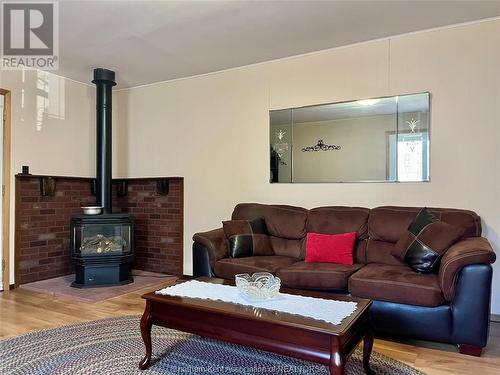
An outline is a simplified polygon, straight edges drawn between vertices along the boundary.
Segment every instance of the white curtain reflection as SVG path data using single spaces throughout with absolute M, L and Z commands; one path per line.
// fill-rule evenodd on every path
M 44 120 L 46 116 L 57 119 L 64 120 L 65 116 L 65 82 L 57 76 L 44 71 L 37 71 L 36 74 L 36 130 L 40 132 L 43 128 Z

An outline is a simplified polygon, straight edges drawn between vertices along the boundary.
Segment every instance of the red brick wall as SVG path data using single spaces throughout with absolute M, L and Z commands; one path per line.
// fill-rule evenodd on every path
M 183 267 L 183 182 L 181 178 L 170 179 L 168 195 L 164 196 L 156 194 L 156 180 L 138 180 L 134 179 L 128 180 L 128 194 L 124 197 L 117 198 L 115 194 L 113 200 L 114 212 L 127 212 L 132 214 L 135 219 L 135 268 L 143 270 L 178 275 L 182 275 Z
M 90 179 L 86 178 L 56 177 L 56 196 L 46 197 L 40 196 L 40 184 L 38 176 L 16 176 L 16 231 L 15 235 L 16 269 L 16 282 L 20 284 L 69 274 L 73 272 L 70 259 L 69 240 L 69 220 L 72 215 L 81 213 L 81 206 L 95 205 L 95 197 L 90 194 Z M 143 270 L 173 274 L 182 274 L 183 178 L 171 178 L 170 183 L 170 193 L 166 196 L 161 196 L 156 193 L 156 179 L 128 179 L 128 194 L 123 197 L 116 197 L 116 188 L 113 192 L 113 203 L 116 211 L 131 212 L 136 218 L 135 237 L 135 268 Z
M 21 284 L 68 274 L 72 272 L 69 247 L 69 224 L 70 216 L 81 212 L 80 206 L 95 205 L 95 198 L 90 193 L 90 179 L 57 179 L 55 197 L 44 197 L 40 195 L 40 185 L 39 178 L 31 177 L 17 177 L 16 182 L 16 246 L 16 279 Z

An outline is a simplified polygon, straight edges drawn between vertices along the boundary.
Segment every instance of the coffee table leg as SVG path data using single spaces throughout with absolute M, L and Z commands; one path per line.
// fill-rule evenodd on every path
M 370 358 L 372 350 L 374 340 L 374 336 L 373 332 L 370 328 L 367 333 L 365 335 L 363 341 L 363 367 L 367 375 L 371 375 L 375 373 L 370 369 Z
M 345 375 L 345 364 L 346 360 L 341 351 L 340 346 L 336 337 L 332 337 L 330 345 L 330 354 L 329 369 L 331 375 Z
M 141 319 L 140 325 L 142 338 L 144 342 L 146 352 L 144 357 L 139 364 L 139 369 L 144 370 L 149 367 L 152 354 L 152 350 L 151 333 L 152 323 L 150 311 L 150 303 L 151 302 L 147 301 L 145 310 Z

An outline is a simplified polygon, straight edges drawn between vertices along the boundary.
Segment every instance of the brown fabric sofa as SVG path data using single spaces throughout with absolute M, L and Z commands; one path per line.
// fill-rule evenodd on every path
M 418 274 L 391 254 L 395 244 L 404 233 L 421 208 L 409 207 L 379 207 L 372 209 L 357 207 L 320 207 L 309 210 L 292 206 L 243 203 L 236 206 L 231 218 L 248 220 L 263 217 L 270 235 L 273 255 L 241 258 L 229 258 L 227 243 L 222 228 L 194 235 L 193 258 L 194 276 L 213 276 L 231 279 L 238 273 L 270 272 L 280 277 L 283 286 L 291 288 L 323 290 L 345 293 L 374 300 L 372 311 L 375 328 L 381 331 L 458 344 L 462 352 L 477 354 L 485 346 L 488 332 L 491 289 L 491 263 L 495 262 L 495 254 L 487 240 L 481 237 L 481 221 L 477 214 L 467 210 L 440 208 L 429 208 L 431 212 L 445 222 L 464 228 L 463 238 L 451 247 L 442 258 L 440 269 L 437 274 Z M 335 234 L 355 231 L 357 235 L 354 256 L 355 262 L 352 266 L 328 263 L 305 263 L 305 239 L 308 232 Z M 473 328 L 459 329 L 458 323 L 472 317 L 478 322 Z M 468 299 L 463 305 L 457 306 L 457 302 Z

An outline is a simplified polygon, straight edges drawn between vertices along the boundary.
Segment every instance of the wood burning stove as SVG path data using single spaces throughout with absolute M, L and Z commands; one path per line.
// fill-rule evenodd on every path
M 134 220 L 130 214 L 112 213 L 111 193 L 112 159 L 112 124 L 111 120 L 112 108 L 112 86 L 116 85 L 114 72 L 106 69 L 99 68 L 94 70 L 94 78 L 93 82 L 96 86 L 96 137 L 97 143 L 96 172 L 96 197 L 97 205 L 102 207 L 102 214 L 96 215 L 79 215 L 71 217 L 70 226 L 70 243 L 72 258 L 75 264 L 75 280 L 71 285 L 79 288 L 103 286 L 120 285 L 133 282 L 130 272 L 130 268 L 133 257 L 133 242 Z
M 133 218 L 126 214 L 103 214 L 101 215 L 80 215 L 71 217 L 71 230 L 70 245 L 75 266 L 75 281 L 71 286 L 80 287 L 86 287 L 127 284 L 133 281 L 130 275 L 130 264 L 133 258 Z

